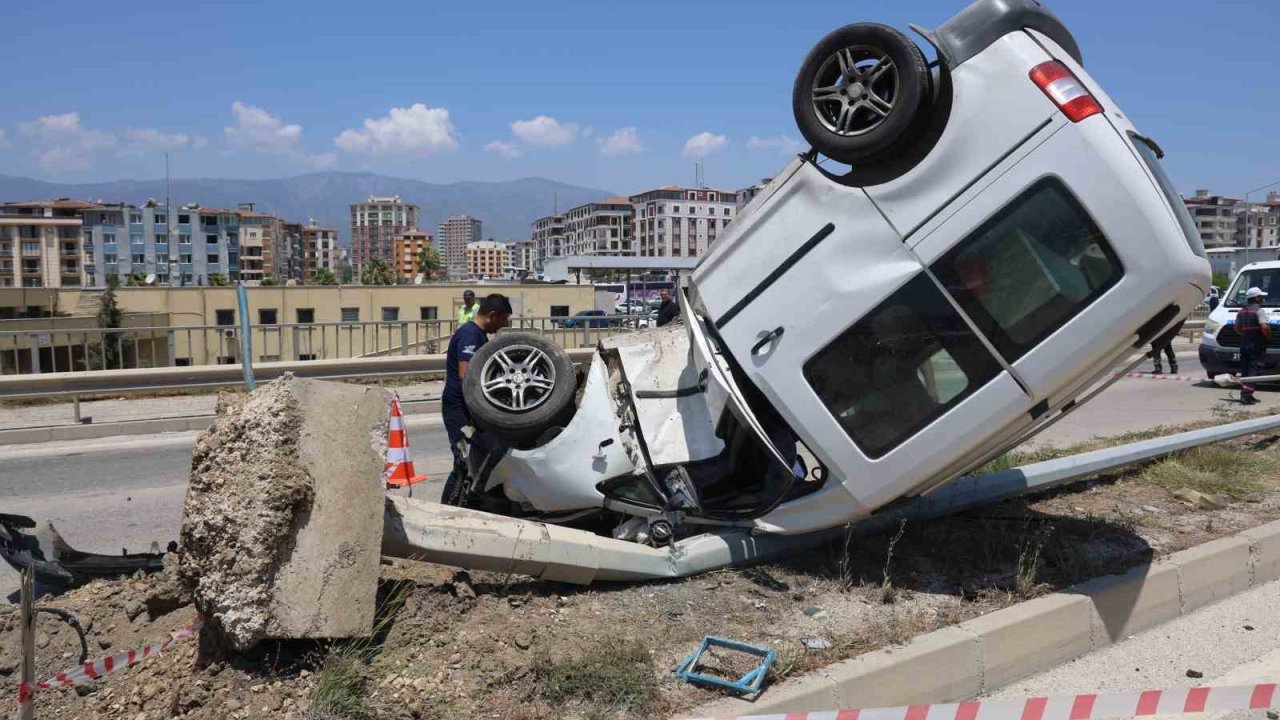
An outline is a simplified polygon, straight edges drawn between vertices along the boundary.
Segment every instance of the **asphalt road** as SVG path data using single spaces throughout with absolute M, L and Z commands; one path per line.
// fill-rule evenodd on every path
M 108 438 L 71 444 L 50 443 L 0 447 L 0 512 L 28 515 L 40 521 L 49 519 L 73 548 L 92 552 L 146 551 L 154 540 L 162 547 L 178 536 L 195 432 L 146 437 Z M 437 415 L 418 415 L 405 418 L 416 472 L 427 474 L 430 480 L 414 487 L 414 497 L 438 498 L 451 465 L 443 426 Z M 16 590 L 18 575 L 0 562 L 0 599 Z
M 1036 696 L 1193 687 L 1204 685 L 1242 685 L 1278 681 L 1280 670 L 1280 582 L 1271 582 L 1127 639 L 1119 643 L 992 693 L 989 697 L 1009 699 Z M 1264 711 L 1244 711 L 1235 713 L 1218 713 L 1216 717 L 1262 720 Z M 1187 671 L 1203 673 L 1203 679 L 1188 678 Z M 1211 714 L 1191 717 L 1215 717 Z

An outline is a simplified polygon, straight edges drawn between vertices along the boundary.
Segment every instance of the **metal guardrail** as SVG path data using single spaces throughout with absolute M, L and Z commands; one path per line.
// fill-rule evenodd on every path
M 101 394 L 124 395 L 173 390 L 212 389 L 245 385 L 239 364 L 185 367 L 108 370 L 12 375 L 0 377 L 0 400 L 11 400 L 50 397 L 81 397 Z M 357 358 L 263 363 L 254 365 L 253 372 L 258 381 L 267 381 L 289 372 L 301 377 L 331 379 L 371 379 L 410 376 L 445 372 L 445 355 L 436 354 L 366 358 Z M 583 362 L 593 355 L 594 349 L 573 348 L 567 351 L 573 362 Z
M 240 365 L 242 328 L 234 325 L 202 325 L 177 327 L 161 326 L 110 329 L 88 328 L 0 331 L 0 375 L 219 365 Z M 279 362 L 443 354 L 458 323 L 454 319 L 440 320 L 249 325 L 248 345 L 254 350 L 252 364 Z M 650 316 L 630 315 L 511 318 L 510 329 L 537 333 L 566 348 L 593 347 L 601 338 L 649 326 Z

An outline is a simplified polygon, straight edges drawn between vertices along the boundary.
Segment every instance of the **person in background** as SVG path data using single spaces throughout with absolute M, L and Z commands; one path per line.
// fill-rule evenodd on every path
M 1246 303 L 1238 312 L 1235 319 L 1235 326 L 1240 336 L 1241 378 L 1254 377 L 1255 363 L 1260 367 L 1265 357 L 1266 348 L 1271 336 L 1267 311 L 1260 306 L 1268 294 L 1257 287 L 1251 287 L 1246 292 Z M 1254 386 L 1246 382 L 1241 382 L 1241 404 L 1251 405 L 1259 402 L 1254 396 Z
M 668 290 L 664 289 L 660 291 L 660 297 L 661 301 L 657 312 L 656 325 L 660 327 L 668 324 L 675 320 L 680 314 L 679 304 L 671 298 L 671 294 Z
M 462 391 L 462 381 L 468 372 L 470 360 L 478 349 L 487 342 L 489 334 L 494 334 L 507 325 L 512 312 L 509 300 L 502 294 L 495 293 L 485 297 L 472 313 L 473 318 L 461 324 L 450 340 L 446 357 L 446 380 L 441 399 L 441 413 L 455 465 L 463 460 L 458 453 L 458 444 L 462 437 L 462 428 L 472 422 Z M 443 490 L 442 503 L 457 505 L 458 501 L 457 475 L 456 469 L 451 471 Z
M 475 293 L 469 289 L 464 292 L 463 296 L 464 304 L 458 308 L 457 315 L 457 319 L 459 327 L 475 318 L 480 305 L 476 302 Z
M 1170 367 L 1170 372 L 1175 375 L 1179 372 L 1176 355 L 1172 347 L 1172 342 L 1182 330 L 1185 321 L 1179 323 L 1162 335 L 1153 340 L 1148 355 L 1153 361 L 1153 374 L 1164 374 L 1161 359 L 1161 351 L 1168 358 Z

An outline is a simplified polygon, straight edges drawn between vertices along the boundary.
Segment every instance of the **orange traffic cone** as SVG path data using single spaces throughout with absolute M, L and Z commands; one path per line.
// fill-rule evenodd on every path
M 385 478 L 388 488 L 406 487 L 426 480 L 427 476 L 416 474 L 410 456 L 408 439 L 405 430 L 403 417 L 398 396 L 394 396 L 391 409 L 385 472 Z

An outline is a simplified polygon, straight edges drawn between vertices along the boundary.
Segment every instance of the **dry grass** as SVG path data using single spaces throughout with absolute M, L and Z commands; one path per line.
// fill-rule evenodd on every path
M 540 696 L 557 707 L 571 702 L 582 705 L 582 715 L 589 718 L 612 717 L 618 715 L 641 717 L 647 716 L 653 707 L 658 690 L 655 667 L 646 646 L 632 639 L 606 638 L 584 652 L 557 659 L 542 651 L 532 659 L 530 668 Z
M 1186 488 L 1202 493 L 1224 496 L 1233 500 L 1249 500 L 1257 497 L 1268 485 L 1263 478 L 1276 466 L 1273 460 L 1257 453 L 1231 445 L 1213 445 L 1193 449 L 1170 456 L 1147 467 L 1138 477 L 1138 481 L 1150 483 L 1172 490 Z

